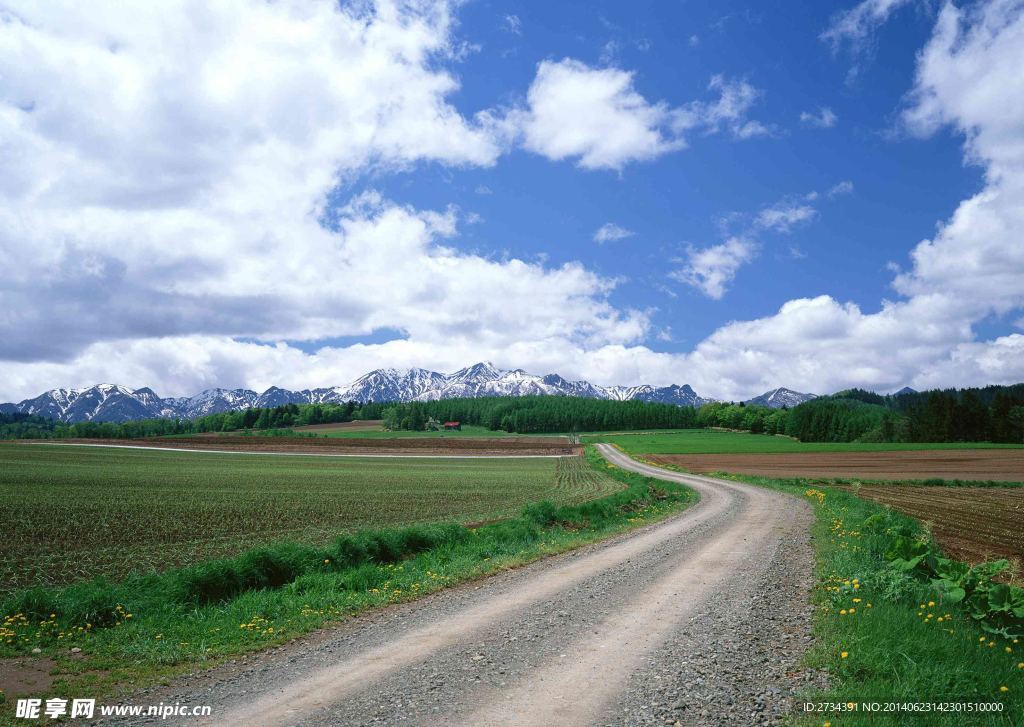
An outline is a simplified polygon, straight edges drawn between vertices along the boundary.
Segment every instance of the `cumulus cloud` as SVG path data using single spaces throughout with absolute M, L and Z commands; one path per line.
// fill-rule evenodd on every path
M 489 167 L 503 151 L 485 117 L 467 119 L 446 101 L 458 84 L 440 62 L 455 50 L 447 7 L 381 3 L 347 9 L 328 2 L 270 4 L 235 0 L 196 13 L 172 6 L 91 5 L 88 11 L 49 12 L 37 3 L 24 3 L 7 16 L 0 44 L 0 147 L 6 166 L 0 182 L 0 245 L 6 274 L 0 293 L 0 360 L 6 360 L 4 397 L 30 394 L 15 383 L 28 375 L 14 361 L 41 371 L 66 371 L 51 384 L 83 380 L 75 371 L 96 372 L 97 361 L 128 374 L 133 366 L 159 367 L 167 347 L 194 353 L 198 345 L 253 353 L 255 360 L 284 361 L 283 354 L 228 343 L 235 338 L 277 341 L 364 335 L 383 328 L 398 329 L 411 342 L 441 342 L 468 358 L 526 340 L 562 339 L 586 347 L 635 342 L 647 332 L 647 314 L 613 308 L 606 300 L 614 284 L 573 263 L 554 268 L 460 253 L 448 242 L 459 233 L 456 209 L 416 210 L 367 193 L 336 209 L 326 201 L 337 185 L 371 167 L 397 171 L 421 162 Z M 112 347 L 135 359 L 115 364 Z M 301 352 L 285 349 L 291 363 Z
M 458 82 L 446 68 L 459 55 L 447 6 L 232 2 L 186 11 L 167 5 L 92 4 L 51 14 L 37 3 L 11 4 L 0 40 L 0 248 L 6 267 L 0 293 L 0 399 L 21 398 L 55 385 L 84 385 L 105 379 L 182 395 L 210 385 L 303 387 L 341 383 L 377 366 L 421 365 L 449 371 L 477 358 L 606 383 L 692 383 L 702 394 L 739 399 L 781 384 L 821 393 L 853 385 L 880 389 L 1024 380 L 1024 335 L 978 340 L 976 324 L 994 315 L 1019 320 L 1024 302 L 1024 104 L 1024 22 L 1019 1 L 998 0 L 967 9 L 946 6 L 921 54 L 903 121 L 921 136 L 949 126 L 964 136 L 966 160 L 984 168 L 984 188 L 958 206 L 933 237 L 917 244 L 893 282 L 895 299 L 871 309 L 823 295 L 788 301 L 769 316 L 725 325 L 685 354 L 660 353 L 640 344 L 655 332 L 644 311 L 621 310 L 608 301 L 615 284 L 575 263 L 556 267 L 468 254 L 453 247 L 462 220 L 457 209 L 420 210 L 368 193 L 336 209 L 330 193 L 367 169 L 402 170 L 424 163 L 475 167 L 493 165 L 508 145 L 507 122 L 493 114 L 463 115 L 449 102 Z M 545 151 L 588 168 L 615 168 L 682 143 L 684 133 L 719 131 L 741 138 L 759 133 L 745 115 L 758 94 L 739 82 L 713 81 L 719 99 L 673 107 L 643 99 L 626 71 L 587 68 L 572 62 L 552 63 L 590 92 L 595 106 L 573 106 L 582 123 Z M 737 270 L 756 254 L 756 243 L 737 235 L 718 245 L 689 251 L 676 276 L 711 297 L 724 294 Z M 401 331 L 400 340 L 305 351 L 282 342 L 366 334 L 383 328 Z M 621 124 L 629 144 L 617 148 L 597 138 Z M 589 112 L 609 125 L 588 126 Z
M 593 239 L 599 244 L 625 239 L 634 236 L 634 232 L 614 223 L 609 222 L 601 226 L 594 234 Z
M 764 124 L 745 118 L 760 93 L 746 81 L 729 81 L 719 75 L 712 79 L 709 89 L 719 97 L 709 102 L 697 101 L 673 109 L 665 102 L 650 102 L 635 89 L 633 73 L 616 68 L 594 68 L 568 57 L 560 62 L 545 61 L 540 64 L 527 96 L 527 108 L 509 115 L 510 124 L 521 132 L 524 148 L 554 160 L 575 159 L 580 167 L 587 169 L 620 169 L 628 163 L 652 159 L 686 147 L 685 133 L 696 129 L 712 133 L 726 128 L 738 140 L 768 133 Z
M 964 134 L 967 159 L 985 166 L 986 187 L 962 203 L 933 239 L 922 241 L 910 252 L 911 268 L 898 274 L 892 284 L 903 300 L 883 302 L 878 312 L 864 312 L 859 306 L 824 296 L 787 302 L 771 317 L 725 325 L 685 357 L 697 383 L 713 371 L 726 391 L 747 392 L 765 386 L 783 370 L 807 390 L 826 391 L 853 385 L 885 390 L 909 381 L 915 388 L 1024 381 L 1024 336 L 1013 334 L 986 341 L 976 340 L 975 325 L 993 314 L 1012 315 L 1024 306 L 1024 250 L 1019 233 L 1024 221 L 1024 105 L 1007 100 L 1024 98 L 1024 14 L 1020 2 L 998 1 L 965 11 L 948 4 L 940 15 L 931 38 L 919 57 L 915 85 L 904 119 L 910 128 L 925 135 L 948 123 Z
M 837 115 L 828 107 L 820 107 L 817 112 L 812 112 L 804 111 L 800 113 L 800 121 L 806 125 L 818 128 L 830 128 L 834 127 L 838 119 Z
M 695 288 L 708 297 L 717 300 L 723 297 L 740 267 L 753 259 L 757 250 L 756 242 L 740 237 L 733 237 L 720 244 L 704 248 L 689 247 L 683 267 L 670 274 L 671 278 Z

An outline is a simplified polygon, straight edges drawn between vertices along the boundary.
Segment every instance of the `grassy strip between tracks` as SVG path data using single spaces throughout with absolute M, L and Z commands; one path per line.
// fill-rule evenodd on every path
M 847 492 L 804 479 L 783 480 L 718 473 L 714 476 L 776 489 L 807 499 L 814 505 L 813 540 L 817 558 L 817 584 L 814 592 L 816 644 L 807 656 L 807 666 L 828 672 L 830 688 L 802 693 L 800 710 L 792 719 L 797 725 L 1024 725 L 1024 633 L 1024 613 L 1015 616 L 1013 606 L 1023 595 L 987 578 L 985 565 L 968 572 L 966 565 L 944 560 L 926 528 L 916 520 Z M 929 562 L 961 585 L 940 583 Z M 824 711 L 803 711 L 807 702 Z M 966 594 L 954 590 L 964 585 Z
M 603 460 L 593 447 L 586 447 L 589 464 L 624 483 L 621 491 L 574 506 L 540 502 L 525 507 L 520 516 L 474 528 L 453 524 L 367 531 L 341 537 L 327 548 L 287 543 L 256 548 L 241 555 L 157 574 L 131 576 L 117 583 L 99 579 L 59 589 L 33 589 L 14 594 L 0 603 L 0 664 L 48 665 L 53 684 L 30 694 L 5 694 L 0 708 L 0 723 L 12 721 L 17 696 L 39 697 L 115 697 L 119 693 L 289 640 L 356 613 L 415 598 L 464 581 L 509 569 L 551 554 L 562 552 L 656 521 L 690 506 L 698 497 L 689 488 L 624 471 Z

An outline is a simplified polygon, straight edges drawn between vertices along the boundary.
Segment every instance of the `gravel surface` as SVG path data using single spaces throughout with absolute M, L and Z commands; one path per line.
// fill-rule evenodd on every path
M 689 484 L 701 493 L 701 502 L 667 521 L 513 571 L 360 617 L 295 643 L 134 695 L 127 704 L 211 704 L 214 724 L 364 725 L 391 724 L 777 724 L 791 709 L 793 692 L 817 676 L 802 671 L 798 662 L 810 643 L 812 552 L 809 545 L 810 507 L 796 498 L 751 486 L 649 468 L 603 446 L 605 456 L 624 467 Z

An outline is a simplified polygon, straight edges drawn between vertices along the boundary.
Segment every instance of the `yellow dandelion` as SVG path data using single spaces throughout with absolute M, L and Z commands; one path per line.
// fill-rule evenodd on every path
M 1000 692 L 1002 692 L 1004 693 L 1009 691 L 1009 688 L 1006 686 L 1000 686 Z
M 844 651 L 840 653 L 840 655 L 842 659 L 844 659 L 848 658 L 848 652 Z

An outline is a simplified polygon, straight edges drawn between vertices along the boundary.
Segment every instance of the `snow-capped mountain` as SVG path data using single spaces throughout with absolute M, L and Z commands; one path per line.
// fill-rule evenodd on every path
M 501 370 L 484 361 L 448 375 L 418 368 L 408 370 L 382 369 L 372 371 L 344 386 L 292 391 L 273 386 L 262 393 L 244 389 L 209 389 L 192 397 L 160 398 L 150 387 L 132 391 L 126 387 L 104 384 L 82 389 L 56 389 L 16 404 L 0 404 L 0 412 L 34 414 L 67 422 L 98 421 L 122 421 L 147 418 L 191 418 L 215 413 L 296 403 L 342 403 L 348 401 L 428 401 L 460 397 L 554 395 L 666 403 L 681 406 L 699 406 L 712 400 L 700 397 L 689 385 L 658 387 L 648 385 L 602 387 L 583 381 L 570 381 L 557 374 L 533 375 L 521 369 Z M 778 388 L 750 401 L 772 407 L 793 406 L 814 396 Z
M 791 408 L 810 400 L 817 398 L 817 395 L 813 394 L 797 392 L 786 388 L 780 387 L 760 395 L 745 402 L 747 404 L 759 405 L 774 409 Z

